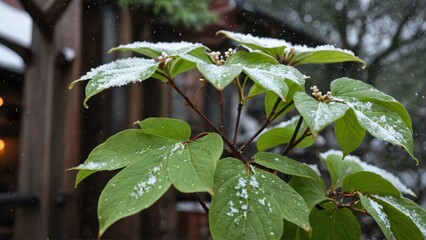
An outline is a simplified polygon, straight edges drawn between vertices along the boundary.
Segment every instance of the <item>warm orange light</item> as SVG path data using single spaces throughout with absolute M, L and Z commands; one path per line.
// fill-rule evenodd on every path
M 5 144 L 3 140 L 1 138 L 0 141 L 0 151 L 4 149 L 5 148 Z
M 2 98 L 0 96 L 0 106 L 2 106 L 4 102 Z

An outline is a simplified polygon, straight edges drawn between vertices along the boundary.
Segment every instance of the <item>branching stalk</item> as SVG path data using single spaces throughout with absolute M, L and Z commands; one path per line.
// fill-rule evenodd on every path
M 256 137 L 274 120 L 283 112 L 290 107 L 293 103 L 293 101 L 290 102 L 286 105 L 280 111 L 276 111 L 280 101 L 282 100 L 278 99 L 277 100 L 273 107 L 271 112 L 268 117 L 262 125 L 254 135 L 245 143 L 243 145 L 240 149 L 240 151 L 242 151 L 252 142 L 253 142 Z
M 205 212 L 208 217 L 209 214 L 209 209 L 203 200 L 199 195 L 198 193 L 193 193 L 194 198 L 199 202 Z
M 218 90 L 219 101 L 220 115 L 220 131 L 224 133 L 224 117 L 223 100 L 222 91 Z
M 284 150 L 282 154 L 282 155 L 286 156 L 295 146 L 294 144 L 298 133 L 300 129 L 303 122 L 303 118 L 304 117 L 300 116 L 294 132 L 288 144 Z M 299 139 L 303 139 L 303 135 L 302 137 Z
M 236 124 L 235 127 L 233 140 L 233 144 L 236 145 L 237 143 L 238 132 L 239 130 L 240 120 L 242 109 L 244 105 L 241 101 L 240 101 L 238 105 L 237 114 Z
M 244 158 L 236 145 L 232 144 L 232 142 L 225 136 L 223 132 L 219 129 L 210 121 L 208 117 L 203 114 L 191 101 L 187 96 L 175 83 L 172 77 L 168 79 L 168 84 L 184 99 L 186 104 L 201 118 L 202 118 L 204 122 L 208 124 L 213 130 L 215 132 L 221 136 L 225 143 L 231 150 L 235 156 L 243 162 L 246 162 Z

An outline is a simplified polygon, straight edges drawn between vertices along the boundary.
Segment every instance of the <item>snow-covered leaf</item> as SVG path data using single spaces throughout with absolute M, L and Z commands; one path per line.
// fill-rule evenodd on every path
M 310 129 L 315 132 L 318 132 L 336 120 L 344 116 L 346 111 L 349 107 L 346 105 L 341 103 L 330 101 L 332 102 L 321 102 L 308 95 L 304 92 L 297 92 L 294 96 L 295 105 L 297 109 L 303 117 Z
M 202 44 L 198 43 L 193 43 L 181 41 L 182 42 L 159 42 L 155 43 L 143 41 L 144 42 L 137 42 L 121 45 L 117 47 L 111 49 L 109 52 L 120 50 L 123 51 L 131 51 L 139 53 L 155 59 L 160 56 L 164 53 L 170 56 L 181 56 L 186 54 L 194 50 L 199 48 L 206 49 Z
M 250 34 L 244 34 L 221 30 L 217 34 L 222 34 L 231 39 L 254 50 L 260 50 L 273 57 L 285 61 L 290 65 L 320 63 L 332 63 L 352 61 L 363 63 L 365 65 L 364 61 L 354 55 L 351 51 L 338 48 L 331 45 L 326 45 L 314 47 L 310 47 L 299 45 L 293 45 L 281 39 L 261 37 L 254 36 Z
M 305 77 L 299 71 L 292 67 L 280 64 L 274 64 L 264 63 L 262 64 L 244 65 L 243 68 L 244 73 L 248 75 L 253 81 L 267 90 L 276 93 L 281 99 L 285 100 L 287 95 L 289 92 L 289 84 L 296 84 L 301 87 L 304 87 Z
M 331 175 L 339 176 L 340 179 L 343 179 L 346 175 L 360 171 L 367 171 L 372 172 L 379 175 L 388 181 L 394 186 L 402 193 L 410 195 L 415 197 L 416 196 L 413 191 L 400 181 L 400 179 L 391 173 L 383 169 L 373 165 L 368 164 L 357 157 L 352 155 L 348 155 L 343 158 L 343 154 L 341 151 L 333 150 L 328 151 L 320 154 L 321 158 L 326 161 L 327 165 L 333 164 L 334 170 L 329 169 Z M 332 171 L 343 171 L 339 173 L 332 173 Z M 340 166 L 336 165 L 338 161 L 341 161 Z
M 360 198 L 362 205 L 378 224 L 383 233 L 388 240 L 407 239 L 424 239 L 425 237 L 420 230 L 412 220 L 406 215 L 390 204 L 384 201 L 360 194 Z
M 343 102 L 353 110 L 359 123 L 365 130 L 378 139 L 403 147 L 418 163 L 418 161 L 413 154 L 413 143 L 412 132 L 403 121 L 399 115 L 391 110 L 383 106 L 373 102 L 362 102 L 355 99 L 347 99 L 340 98 L 338 100 Z
M 343 178 L 343 184 L 342 184 L 344 192 L 359 192 L 370 195 L 375 194 L 386 196 L 394 196 L 398 197 L 401 195 L 399 190 L 391 183 L 384 178 L 379 175 L 372 172 L 366 171 L 361 171 L 350 174 Z
M 167 173 L 168 159 L 164 157 L 160 154 L 156 154 L 149 159 L 138 160 L 121 171 L 111 179 L 103 190 L 99 198 L 98 209 L 99 231 L 99 238 L 105 232 L 107 228 L 120 219 L 137 213 L 147 208 L 157 201 L 169 188 L 172 185 Z
M 226 37 L 246 46 L 254 50 L 261 50 L 274 58 L 278 56 L 281 57 L 283 56 L 285 48 L 286 48 L 292 45 L 284 40 L 264 37 L 257 37 L 250 34 L 244 34 L 231 32 L 229 31 L 222 30 L 216 33 L 218 34 L 222 34 L 226 36 Z
M 222 90 L 228 85 L 241 73 L 242 69 L 242 65 L 238 64 L 226 65 L 221 65 L 202 63 L 197 63 L 197 68 L 202 74 L 205 78 L 208 81 L 217 89 L 221 91 Z
M 70 85 L 70 90 L 74 85 L 75 83 L 91 79 L 86 86 L 85 93 L 86 96 L 84 102 L 84 106 L 88 109 L 87 100 L 102 91 L 111 87 L 117 87 L 126 85 L 132 82 L 140 82 L 147 79 L 153 75 L 158 67 L 158 63 L 151 59 L 135 58 L 127 58 L 118 60 L 105 64 L 93 69 L 77 80 L 73 81 Z
M 310 47 L 299 45 L 294 46 L 286 49 L 286 51 L 290 52 L 294 52 L 294 56 L 290 58 L 289 64 L 292 65 L 305 64 L 328 63 L 335 63 L 353 61 L 362 63 L 365 67 L 365 62 L 361 59 L 355 56 L 353 52 L 348 50 L 338 48 L 331 45 L 323 45 L 315 47 Z
M 372 86 L 361 81 L 344 77 L 337 79 L 333 80 L 330 86 L 331 91 L 334 96 L 340 98 L 356 99 L 362 102 L 374 102 L 383 106 L 398 114 L 409 128 L 412 132 L 412 126 L 411 119 L 408 112 L 402 104 L 392 97 L 378 90 Z
M 303 199 L 290 187 L 286 183 L 276 176 L 268 172 L 252 167 L 250 171 L 239 160 L 228 158 L 219 161 L 215 175 L 214 190 L 209 216 L 210 227 L 213 239 L 280 239 L 283 229 L 283 218 L 300 226 L 307 230 L 311 229 L 308 220 L 309 211 Z
M 410 199 L 402 197 L 397 198 L 389 196 L 373 196 L 379 200 L 387 203 L 405 215 L 409 217 L 409 218 L 419 229 L 422 233 L 425 238 L 426 236 L 426 210 L 418 205 Z
M 87 177 L 96 172 L 105 170 L 109 171 L 119 169 L 127 166 L 143 158 L 150 158 L 157 153 L 163 153 L 166 147 L 164 146 L 173 146 L 179 143 L 179 141 L 145 133 L 139 129 L 127 129 L 112 136 L 92 150 L 85 162 L 76 167 L 72 168 L 74 170 L 79 170 L 77 174 L 75 184 L 76 186 Z
M 330 175 L 332 181 L 332 185 L 333 189 L 337 189 L 342 187 L 343 180 L 347 175 L 364 170 L 357 162 L 342 159 L 343 157 L 342 152 L 330 150 L 327 152 L 319 154 L 320 158 L 325 162 Z

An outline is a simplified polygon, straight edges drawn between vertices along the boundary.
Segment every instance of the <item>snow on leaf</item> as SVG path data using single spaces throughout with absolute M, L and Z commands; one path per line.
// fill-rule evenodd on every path
M 376 198 L 388 203 L 396 208 L 410 218 L 413 222 L 419 229 L 422 232 L 423 236 L 426 236 L 426 211 L 422 208 L 410 200 L 406 198 L 396 198 L 388 196 L 381 196 L 375 195 Z
M 159 42 L 155 43 L 143 41 L 144 42 L 136 42 L 123 45 L 111 49 L 110 51 L 121 50 L 128 50 L 137 52 L 148 56 L 154 58 L 160 56 L 163 52 L 169 56 L 180 56 L 198 48 L 205 47 L 199 43 L 192 43 L 183 41 L 181 42 Z
M 381 140 L 403 147 L 411 156 L 414 160 L 418 161 L 413 154 L 413 145 L 412 132 L 402 119 L 398 114 L 379 104 L 371 102 L 363 102 L 353 98 L 338 98 L 334 97 L 335 100 L 343 102 L 353 109 L 354 112 L 360 125 L 372 135 Z
M 287 47 L 292 45 L 284 40 L 272 38 L 264 37 L 260 37 L 254 36 L 250 34 L 235 33 L 233 32 L 223 30 L 218 32 L 219 33 L 226 35 L 227 37 L 232 39 L 240 43 L 252 44 L 258 46 L 266 48 Z
M 255 82 L 264 88 L 277 94 L 281 99 L 285 99 L 289 89 L 285 81 L 287 79 L 292 81 L 299 85 L 304 85 L 304 77 L 299 71 L 294 68 L 287 66 L 279 64 L 268 64 L 263 64 L 243 66 L 243 71 Z
M 105 64 L 93 69 L 77 80 L 76 80 L 69 85 L 71 89 L 75 83 L 82 81 L 91 79 L 87 85 L 85 91 L 86 97 L 84 101 L 84 106 L 88 107 L 86 103 L 89 98 L 104 90 L 109 88 L 122 86 L 132 82 L 139 82 L 147 79 L 153 75 L 157 69 L 158 63 L 151 59 L 135 58 L 127 58 L 118 60 Z
M 344 159 L 341 161 L 350 161 L 357 164 L 365 171 L 367 171 L 372 172 L 381 176 L 394 185 L 394 187 L 398 189 L 401 193 L 407 194 L 412 196 L 416 196 L 414 192 L 404 184 L 402 183 L 400 179 L 391 173 L 383 169 L 373 165 L 367 163 L 362 161 L 359 157 L 351 155 L 348 155 L 343 158 L 343 153 L 340 151 L 331 149 L 326 152 L 322 153 L 320 153 L 321 158 L 326 159 L 331 155 L 336 155 Z
M 388 239 L 396 239 L 392 232 L 391 225 L 389 219 L 387 215 L 383 210 L 383 205 L 382 207 L 379 203 L 372 199 L 364 196 L 360 195 L 361 200 L 363 205 L 366 209 L 369 212 L 379 225 L 382 230 L 385 234 Z
M 239 64 L 225 65 L 227 66 L 223 65 L 218 66 L 214 64 L 198 63 L 197 62 L 197 67 L 198 69 L 203 75 L 213 86 L 219 90 L 222 90 L 233 81 L 234 78 L 238 76 L 241 72 L 243 67 Z

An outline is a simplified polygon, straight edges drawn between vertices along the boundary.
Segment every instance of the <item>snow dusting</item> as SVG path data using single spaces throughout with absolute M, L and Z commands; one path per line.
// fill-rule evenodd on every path
M 295 51 L 296 55 L 298 53 L 319 52 L 317 51 L 337 51 L 349 54 L 354 56 L 354 54 L 352 51 L 344 49 L 338 48 L 332 45 L 323 45 L 315 47 L 308 47 L 305 45 L 294 45 L 293 47 Z
M 142 197 L 152 189 L 154 188 L 156 183 L 162 181 L 157 178 L 156 173 L 161 169 L 162 165 L 161 163 L 160 165 L 156 166 L 150 170 L 149 169 L 149 174 L 141 181 L 135 185 L 135 186 L 130 194 L 130 196 L 136 199 L 137 199 Z
M 149 70 L 156 67 L 157 63 L 151 59 L 147 59 L 139 58 L 133 57 L 135 58 L 120 59 L 107 64 L 102 65 L 96 68 L 92 68 L 90 72 L 81 77 L 80 80 L 84 80 L 95 79 L 96 81 L 93 87 L 97 90 L 101 90 L 106 89 L 112 87 L 116 87 L 125 85 L 131 82 L 142 81 L 141 77 L 145 72 Z
M 365 171 L 367 171 L 372 172 L 381 176 L 387 180 L 391 183 L 401 192 L 412 196 L 416 196 L 414 192 L 404 184 L 401 182 L 399 178 L 383 169 L 373 165 L 368 164 L 362 161 L 361 160 L 361 159 L 356 156 L 351 155 L 347 155 L 343 160 L 345 161 L 349 161 L 353 162 L 357 164 Z M 329 156 L 332 155 L 337 155 L 341 157 L 343 157 L 343 153 L 341 151 L 335 150 L 330 150 L 328 151 L 320 154 L 321 158 L 325 159 Z
M 424 219 L 423 220 L 421 215 L 420 217 L 419 214 L 415 211 L 412 209 L 408 209 L 402 205 L 397 202 L 393 197 L 384 197 L 376 195 L 375 196 L 375 197 L 394 206 L 395 207 L 403 213 L 408 216 L 420 230 L 425 237 L 426 235 L 426 223 Z
M 246 34 L 236 33 L 228 31 L 220 31 L 223 33 L 238 42 L 252 44 L 266 48 L 287 47 L 288 47 L 292 45 L 284 40 L 272 38 L 254 36 L 250 34 Z
M 383 207 L 375 201 L 373 199 L 367 198 L 368 199 L 371 206 L 374 211 L 378 216 L 380 220 L 385 226 L 386 228 L 393 238 L 394 240 L 395 238 L 393 235 L 388 217 L 387 217 L 386 213 L 383 212 Z
M 170 56 L 178 56 L 189 52 L 197 48 L 202 47 L 203 47 L 203 45 L 199 43 L 192 43 L 183 41 L 179 42 L 161 42 L 155 43 L 143 41 L 144 42 L 136 42 L 123 45 L 121 45 L 115 49 L 127 48 L 125 49 L 136 49 L 134 50 L 146 48 L 151 49 L 159 53 L 159 54 L 164 52 L 165 53 Z

